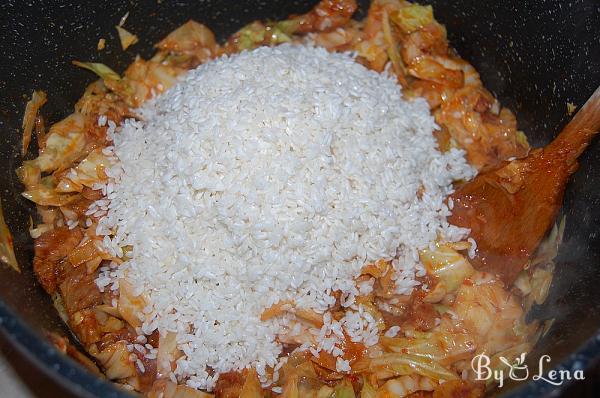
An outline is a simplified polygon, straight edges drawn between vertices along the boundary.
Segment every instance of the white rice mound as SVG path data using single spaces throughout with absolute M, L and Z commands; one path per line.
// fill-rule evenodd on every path
M 466 163 L 463 151 L 454 149 L 441 154 L 432 133 L 436 126 L 425 99 L 405 100 L 394 77 L 376 73 L 355 62 L 351 55 L 330 53 L 320 48 L 284 45 L 273 48 L 262 48 L 209 62 L 186 74 L 179 84 L 137 110 L 144 121 L 127 120 L 114 134 L 114 154 L 119 161 L 110 171 L 108 215 L 98 224 L 108 250 L 118 254 L 123 246 L 133 246 L 131 257 L 115 270 L 104 272 L 96 283 L 118 289 L 119 278 L 125 278 L 149 303 L 139 315 L 144 334 L 177 332 L 178 347 L 186 354 L 177 363 L 176 376 L 194 388 L 212 389 L 219 374 L 255 365 L 264 382 L 265 367 L 275 366 L 282 347 L 275 338 L 290 329 L 291 316 L 260 322 L 261 311 L 282 300 L 292 300 L 299 306 L 324 312 L 335 302 L 329 293 L 339 289 L 349 298 L 359 293 L 353 280 L 365 264 L 381 259 L 393 259 L 398 293 L 408 294 L 417 284 L 414 276 L 425 274 L 418 260 L 418 251 L 437 239 L 455 241 L 465 238 L 468 231 L 449 225 L 446 218 L 450 213 L 443 199 L 452 192 L 452 181 L 474 177 L 475 170 Z M 361 332 L 357 306 L 352 318 L 344 321 L 352 337 Z M 207 365 L 216 372 L 209 376 Z

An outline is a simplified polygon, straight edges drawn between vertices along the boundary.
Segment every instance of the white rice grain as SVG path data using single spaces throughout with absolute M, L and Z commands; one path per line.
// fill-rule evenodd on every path
M 331 291 L 342 290 L 351 309 L 358 291 L 353 279 L 366 263 L 382 259 L 393 260 L 397 292 L 408 294 L 418 284 L 414 275 L 423 273 L 417 253 L 439 236 L 448 241 L 464 239 L 468 231 L 449 225 L 445 218 L 451 213 L 443 199 L 452 192 L 452 181 L 470 178 L 475 174 L 459 149 L 440 152 L 432 132 L 436 126 L 424 99 L 405 101 L 395 78 L 368 70 L 346 54 L 333 54 L 318 48 L 284 45 L 274 48 L 263 48 L 210 62 L 187 74 L 180 83 L 136 111 L 144 120 L 127 120 L 119 129 L 111 119 L 106 121 L 118 163 L 106 171 L 112 181 L 94 188 L 109 194 L 110 204 L 100 200 L 87 211 L 86 216 L 108 214 L 99 220 L 97 231 L 112 235 L 106 243 L 115 254 L 125 245 L 134 248 L 118 271 L 111 271 L 111 290 L 117 290 L 119 277 L 127 279 L 137 294 L 144 293 L 149 305 L 138 313 L 142 322 L 141 333 L 177 331 L 178 348 L 184 353 L 170 379 L 178 378 L 195 388 L 211 389 L 220 373 L 255 366 L 263 382 L 266 368 L 275 366 L 282 347 L 276 340 L 279 333 L 289 329 L 290 319 L 260 320 L 261 311 L 282 300 L 293 300 L 297 305 L 323 313 L 336 302 Z M 331 322 L 318 332 L 319 345 L 310 352 L 338 352 L 342 323 Z M 374 345 L 373 322 L 364 315 L 350 321 L 356 338 Z M 340 371 L 349 371 L 349 365 L 340 358 L 336 364 Z M 108 287 L 106 271 L 97 281 L 102 288 Z M 363 285 L 359 292 L 372 290 L 372 284 Z

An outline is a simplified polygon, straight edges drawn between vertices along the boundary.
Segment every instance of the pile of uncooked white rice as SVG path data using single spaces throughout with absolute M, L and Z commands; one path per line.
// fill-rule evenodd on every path
M 365 264 L 380 259 L 394 259 L 398 293 L 409 293 L 416 284 L 415 275 L 424 274 L 416 252 L 438 238 L 453 241 L 465 238 L 466 231 L 447 224 L 449 211 L 444 202 L 454 180 L 473 177 L 475 171 L 466 163 L 463 152 L 455 149 L 441 154 L 431 131 L 436 127 L 425 100 L 405 101 L 395 78 L 368 70 L 347 54 L 333 54 L 319 48 L 285 45 L 274 48 L 263 48 L 210 62 L 188 73 L 178 85 L 138 109 L 144 121 L 127 120 L 114 134 L 114 154 L 120 161 L 107 172 L 113 177 L 108 186 L 109 212 L 97 226 L 109 250 L 118 254 L 125 245 L 133 246 L 131 257 L 120 267 L 103 272 L 97 282 L 101 288 L 117 289 L 120 277 L 132 284 L 136 294 L 144 294 L 149 303 L 140 314 L 142 333 L 176 331 L 178 346 L 186 355 L 177 361 L 176 377 L 193 387 L 211 389 L 219 373 L 255 365 L 263 380 L 267 366 L 275 366 L 283 347 L 275 340 L 279 334 L 297 332 L 292 314 L 262 323 L 260 313 L 280 300 L 293 300 L 297 306 L 324 312 L 333 304 L 332 290 L 343 290 L 348 316 L 335 323 L 326 315 L 323 330 L 311 330 L 318 344 L 310 349 L 316 354 L 322 348 L 339 356 L 335 338 L 343 327 L 354 341 L 377 342 L 372 319 L 353 303 L 354 297 L 372 286 L 356 286 L 353 279 Z M 338 357 L 338 370 L 349 370 L 348 364 Z M 211 377 L 207 372 L 207 365 L 216 372 Z

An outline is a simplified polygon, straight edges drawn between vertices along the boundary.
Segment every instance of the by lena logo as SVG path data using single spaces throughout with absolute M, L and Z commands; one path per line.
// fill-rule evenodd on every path
M 553 385 L 558 386 L 569 380 L 585 380 L 583 370 L 551 370 L 546 372 L 544 368 L 545 364 L 549 363 L 551 359 L 549 355 L 542 355 L 538 363 L 537 373 L 530 374 L 528 366 L 525 362 L 526 353 L 523 353 L 513 361 L 501 356 L 499 358 L 500 363 L 496 362 L 492 368 L 490 358 L 485 354 L 479 354 L 474 357 L 471 363 L 472 368 L 475 373 L 477 380 L 484 381 L 495 381 L 502 387 L 506 378 L 517 381 L 522 381 L 530 378 L 535 381 L 540 380 L 544 381 Z

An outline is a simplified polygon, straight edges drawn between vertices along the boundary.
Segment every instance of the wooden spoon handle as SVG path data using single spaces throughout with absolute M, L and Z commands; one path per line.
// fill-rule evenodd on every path
M 548 146 L 554 149 L 558 149 L 567 145 L 572 148 L 578 148 L 573 154 L 575 158 L 580 155 L 582 151 L 586 148 L 593 136 L 600 131 L 600 86 L 595 91 L 573 118 L 564 128 L 557 138 Z

